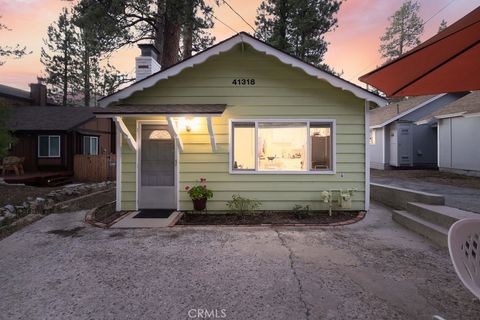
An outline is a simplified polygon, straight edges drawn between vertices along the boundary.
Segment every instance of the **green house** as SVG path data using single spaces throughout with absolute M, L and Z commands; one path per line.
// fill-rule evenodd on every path
M 369 210 L 368 107 L 372 103 L 382 106 L 387 103 L 384 99 L 332 74 L 328 73 L 272 47 L 245 33 L 240 33 L 162 71 L 156 61 L 156 50 L 151 46 L 141 45 L 142 55 L 136 58 L 136 83 L 100 100 L 103 109 L 96 116 L 113 118 L 117 126 L 117 210 L 131 210 L 147 208 L 192 210 L 192 203 L 184 187 L 193 185 L 202 177 L 215 194 L 208 202 L 208 210 L 226 210 L 226 204 L 234 194 L 261 201 L 261 210 L 290 210 L 296 205 L 309 205 L 312 210 L 327 210 L 329 206 L 325 197 L 325 191 L 330 193 L 334 209 L 351 210 Z M 350 199 L 340 199 L 350 191 Z

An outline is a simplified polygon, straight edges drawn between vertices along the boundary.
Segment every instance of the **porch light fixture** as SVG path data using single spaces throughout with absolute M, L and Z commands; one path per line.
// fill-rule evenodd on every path
M 200 119 L 198 118 L 191 117 L 188 117 L 184 118 L 179 118 L 178 121 L 178 127 L 179 129 L 184 131 L 191 132 L 192 130 L 196 130 L 199 127 L 200 123 Z

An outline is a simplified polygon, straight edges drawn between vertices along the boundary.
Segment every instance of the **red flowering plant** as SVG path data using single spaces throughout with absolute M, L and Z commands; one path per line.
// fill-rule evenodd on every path
M 209 199 L 213 197 L 213 193 L 212 190 L 208 189 L 206 183 L 206 179 L 204 178 L 200 178 L 199 182 L 200 183 L 196 185 L 191 187 L 187 185 L 186 187 L 185 185 L 185 190 L 189 195 L 192 200 L 194 200 Z

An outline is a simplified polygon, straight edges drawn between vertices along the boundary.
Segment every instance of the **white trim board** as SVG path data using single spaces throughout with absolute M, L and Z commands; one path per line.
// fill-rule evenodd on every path
M 127 143 L 132 150 L 133 151 L 137 151 L 138 147 L 137 143 L 131 134 L 129 130 L 123 121 L 122 118 L 118 117 L 114 117 L 114 121 L 116 124 L 117 131 L 123 134 L 127 142 Z
M 379 125 L 370 126 L 370 129 L 374 129 L 381 128 L 415 111 L 436 100 L 448 94 L 444 93 L 436 96 L 408 110 L 401 113 Z
M 301 69 L 307 74 L 326 81 L 334 87 L 350 92 L 359 98 L 371 101 L 381 106 L 385 106 L 387 102 L 385 99 L 370 92 L 356 85 L 322 70 L 314 66 L 302 61 L 271 46 L 243 32 L 242 32 L 211 47 L 179 63 L 154 74 L 127 87 L 111 95 L 102 98 L 99 102 L 101 107 L 105 107 L 114 102 L 127 98 L 136 92 L 153 86 L 160 81 L 176 75 L 186 69 L 205 62 L 208 58 L 230 50 L 235 46 L 239 44 L 247 44 L 259 52 L 275 57 L 285 64 Z
M 370 152 L 369 137 L 367 133 L 369 132 L 369 103 L 366 99 L 365 102 L 365 119 L 364 117 L 365 123 L 365 200 L 364 198 L 365 211 L 369 211 L 370 201 Z
M 120 132 L 116 132 L 116 150 L 115 148 L 116 156 L 116 211 L 121 211 L 122 209 L 122 135 Z

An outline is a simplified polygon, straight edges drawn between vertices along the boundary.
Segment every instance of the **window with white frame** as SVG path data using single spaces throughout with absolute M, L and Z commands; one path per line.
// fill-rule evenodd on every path
M 86 155 L 98 155 L 98 137 L 94 136 L 84 136 L 83 139 L 83 154 Z
M 53 158 L 60 157 L 61 153 L 61 146 L 60 142 L 61 142 L 60 136 L 56 135 L 39 135 L 38 138 L 38 157 L 47 158 Z
M 371 145 L 375 145 L 376 143 L 376 141 L 375 130 L 373 129 L 370 130 L 369 143 Z
M 273 121 L 263 120 L 232 120 L 231 131 L 231 173 L 238 173 L 326 173 L 334 172 L 334 128 L 335 124 L 333 120 L 277 120 Z

